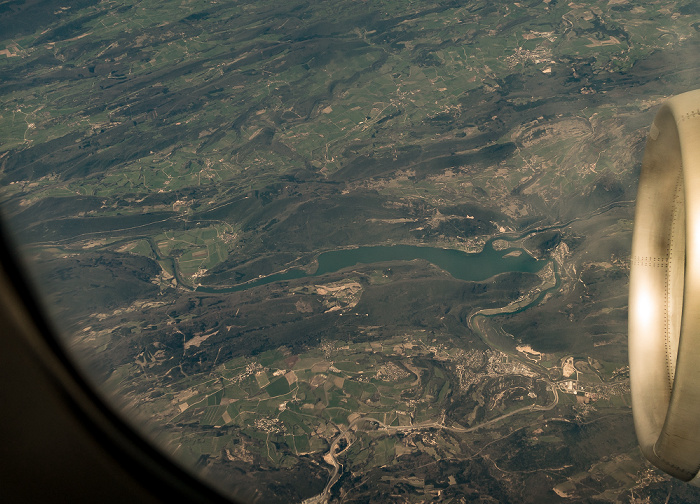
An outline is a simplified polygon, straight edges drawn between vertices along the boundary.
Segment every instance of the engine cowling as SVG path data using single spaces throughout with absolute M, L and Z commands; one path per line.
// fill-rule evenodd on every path
M 655 465 L 673 476 L 700 486 L 700 344 L 700 89 L 672 97 L 664 103 L 654 119 L 647 139 L 638 188 L 632 249 L 629 302 L 629 354 L 632 403 L 636 433 L 642 452 Z

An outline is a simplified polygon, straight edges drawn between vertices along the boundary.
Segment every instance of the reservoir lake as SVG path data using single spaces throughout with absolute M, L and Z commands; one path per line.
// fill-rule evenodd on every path
M 468 253 L 459 250 L 411 245 L 368 246 L 324 252 L 318 256 L 318 266 L 315 272 L 311 274 L 301 269 L 293 268 L 284 272 L 273 274 L 231 287 L 219 288 L 199 286 L 196 291 L 213 293 L 234 292 L 280 281 L 299 279 L 307 277 L 316 277 L 361 264 L 369 264 L 399 261 L 425 260 L 447 272 L 457 279 L 469 281 L 482 281 L 500 273 L 511 272 L 521 272 L 536 273 L 549 262 L 535 259 L 523 249 L 511 248 L 495 251 L 490 240 L 485 245 L 482 251 L 477 253 Z

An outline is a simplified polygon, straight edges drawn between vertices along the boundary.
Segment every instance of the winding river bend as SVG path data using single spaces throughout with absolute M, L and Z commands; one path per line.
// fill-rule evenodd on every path
M 337 459 L 349 446 L 339 452 L 337 451 L 340 441 L 354 429 L 359 429 L 360 422 L 372 422 L 388 433 L 397 432 L 419 431 L 426 429 L 442 429 L 455 432 L 468 433 L 502 421 L 507 418 L 521 413 L 537 411 L 548 411 L 556 407 L 559 401 L 559 397 L 556 386 L 550 381 L 545 370 L 524 358 L 505 345 L 497 331 L 492 331 L 485 322 L 488 318 L 498 315 L 521 312 L 539 304 L 549 292 L 555 291 L 560 287 L 561 281 L 556 262 L 550 261 L 537 261 L 527 255 L 533 262 L 524 263 L 530 265 L 541 263 L 538 268 L 529 270 L 513 269 L 507 271 L 539 271 L 544 264 L 553 263 L 554 282 L 546 281 L 538 288 L 522 298 L 503 307 L 477 310 L 470 315 L 467 322 L 468 327 L 484 341 L 491 349 L 500 351 L 530 368 L 538 375 L 537 379 L 545 382 L 553 395 L 552 400 L 545 405 L 534 404 L 517 409 L 471 427 L 452 426 L 444 424 L 444 419 L 440 421 L 428 421 L 407 426 L 391 426 L 370 415 L 357 417 L 334 438 L 324 459 L 332 468 L 329 480 L 322 493 L 306 500 L 301 504 L 327 504 L 330 500 L 332 488 L 340 478 L 344 465 Z M 513 259 L 512 248 L 501 252 L 501 259 Z M 488 243 L 490 251 L 496 253 L 493 247 Z M 458 278 L 452 271 L 444 268 Z M 518 257 L 526 254 L 522 251 Z

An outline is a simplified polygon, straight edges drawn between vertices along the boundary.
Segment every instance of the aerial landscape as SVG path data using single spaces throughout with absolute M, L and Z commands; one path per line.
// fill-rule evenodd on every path
M 696 88 L 700 79 L 700 6 L 692 0 L 526 1 L 221 1 L 86 0 L 68 1 L 0 1 L 0 210 L 59 335 L 78 366 L 122 413 L 167 453 L 240 502 L 318 504 L 380 502 L 607 503 L 700 502 L 700 491 L 655 469 L 640 453 L 633 428 L 627 360 L 627 289 L 636 186 L 649 124 L 666 97 Z

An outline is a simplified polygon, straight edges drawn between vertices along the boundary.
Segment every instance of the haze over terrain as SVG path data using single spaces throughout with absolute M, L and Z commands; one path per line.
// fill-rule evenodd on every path
M 632 424 L 627 363 L 627 292 L 634 197 L 647 130 L 661 102 L 700 83 L 700 10 L 695 1 L 374 1 L 72 1 L 0 2 L 0 207 L 63 341 L 87 374 L 170 454 L 199 471 L 206 480 L 246 502 L 488 502 L 511 503 L 575 502 L 700 502 L 700 492 L 655 470 L 639 453 Z

